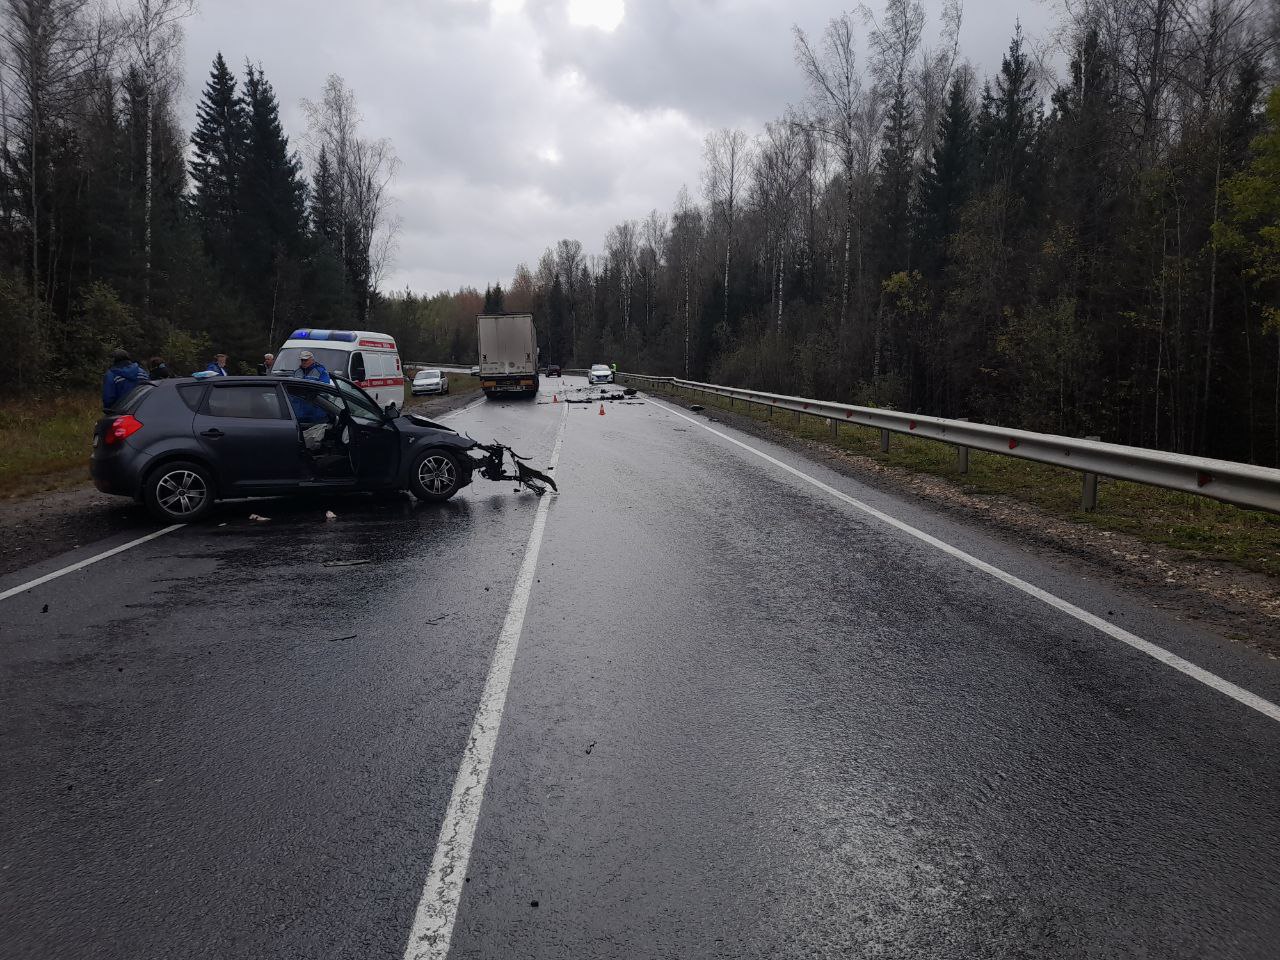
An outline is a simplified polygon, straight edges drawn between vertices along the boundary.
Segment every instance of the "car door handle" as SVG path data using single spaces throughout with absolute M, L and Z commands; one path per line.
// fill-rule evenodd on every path
M 215 439 L 225 436 L 224 432 L 216 428 L 214 428 L 202 432 L 200 436 Z

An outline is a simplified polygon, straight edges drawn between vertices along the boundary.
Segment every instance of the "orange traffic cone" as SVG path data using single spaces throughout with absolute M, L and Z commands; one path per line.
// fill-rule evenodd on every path
M 601 403 L 600 406 L 599 411 L 599 415 L 604 417 L 605 413 L 605 409 L 603 403 Z
M 553 403 L 559 403 L 558 396 L 558 394 L 553 393 Z

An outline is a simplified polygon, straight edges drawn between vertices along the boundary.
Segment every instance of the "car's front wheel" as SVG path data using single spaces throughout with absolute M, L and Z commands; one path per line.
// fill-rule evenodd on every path
M 441 502 L 450 499 L 463 485 L 462 468 L 457 457 L 448 451 L 437 449 L 426 450 L 415 462 L 410 473 L 410 489 L 414 496 L 423 501 Z
M 206 468 L 193 462 L 173 461 L 162 465 L 151 472 L 144 483 L 143 498 L 150 512 L 159 520 L 170 523 L 189 523 L 201 520 L 212 510 L 214 503 L 214 489 L 211 476 Z

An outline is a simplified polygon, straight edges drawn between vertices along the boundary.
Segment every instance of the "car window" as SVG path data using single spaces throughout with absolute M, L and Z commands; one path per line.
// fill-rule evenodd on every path
M 210 388 L 205 399 L 202 412 L 209 416 L 248 419 L 289 419 L 281 404 L 279 393 L 274 383 L 226 386 Z
M 199 409 L 206 387 L 204 383 L 198 383 L 183 384 L 176 389 L 184 402 L 193 412 Z
M 356 352 L 351 355 L 349 377 L 354 381 L 359 382 L 368 379 L 369 375 L 366 370 L 364 355 L 360 352 Z
M 334 381 L 352 417 L 360 422 L 368 424 L 381 424 L 384 420 L 382 413 L 372 401 L 358 389 L 343 381 Z
M 285 388 L 291 409 L 299 422 L 305 425 L 320 422 L 333 422 L 342 411 L 343 407 L 340 398 L 329 390 L 299 382 L 287 382 Z

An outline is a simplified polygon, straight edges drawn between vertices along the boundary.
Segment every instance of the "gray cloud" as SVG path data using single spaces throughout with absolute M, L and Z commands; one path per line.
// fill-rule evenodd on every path
M 394 191 L 402 227 L 397 260 L 386 286 L 427 292 L 509 278 L 517 262 L 535 260 L 543 248 L 568 235 L 596 250 L 612 223 L 669 207 L 682 183 L 697 188 L 704 133 L 725 124 L 755 131 L 806 95 L 792 56 L 792 23 L 818 34 L 834 9 L 820 0 L 627 0 L 624 18 L 613 33 L 570 23 L 566 0 L 366 0 L 365 4 L 321 5 L 305 0 L 208 0 L 187 25 L 184 121 L 189 127 L 214 54 L 220 49 L 237 72 L 246 57 L 262 64 L 281 100 L 286 127 L 295 145 L 301 148 L 306 126 L 299 100 L 318 95 L 328 73 L 341 74 L 359 98 L 366 136 L 390 138 L 403 163 Z M 1044 32 L 1050 19 L 1045 7 L 968 10 L 961 48 L 984 71 L 996 66 L 1018 15 L 1031 33 Z

